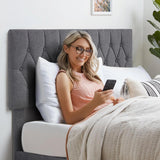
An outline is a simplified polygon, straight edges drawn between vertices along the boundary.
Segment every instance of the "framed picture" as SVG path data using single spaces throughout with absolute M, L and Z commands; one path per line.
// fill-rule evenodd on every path
M 95 15 L 111 15 L 112 11 L 112 0 L 91 0 L 91 7 L 92 5 L 91 9 L 92 7 L 91 11 L 92 13 L 90 14 Z

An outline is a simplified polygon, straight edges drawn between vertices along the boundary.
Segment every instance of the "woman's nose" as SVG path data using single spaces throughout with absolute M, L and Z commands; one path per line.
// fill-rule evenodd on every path
M 83 58 L 84 56 L 87 57 L 87 55 L 86 51 L 84 51 L 80 54 Z

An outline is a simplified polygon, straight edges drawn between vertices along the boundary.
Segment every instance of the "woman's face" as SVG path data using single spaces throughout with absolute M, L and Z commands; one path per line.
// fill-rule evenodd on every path
M 90 57 L 92 53 L 89 42 L 85 39 L 83 38 L 81 38 L 77 40 L 73 43 L 72 43 L 70 47 L 68 47 L 65 45 L 64 44 L 64 49 L 65 51 L 68 55 L 70 64 L 73 70 L 78 71 L 76 72 L 81 72 L 81 68 Z

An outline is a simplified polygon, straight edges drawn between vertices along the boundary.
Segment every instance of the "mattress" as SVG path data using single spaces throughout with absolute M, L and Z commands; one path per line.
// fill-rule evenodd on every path
M 66 149 L 65 151 L 66 138 L 68 131 L 71 125 L 65 124 L 57 124 L 49 123 L 41 121 L 31 121 L 33 122 L 28 122 L 23 125 L 22 132 L 22 147 L 24 152 L 28 152 L 38 154 L 52 156 L 62 157 L 66 157 Z

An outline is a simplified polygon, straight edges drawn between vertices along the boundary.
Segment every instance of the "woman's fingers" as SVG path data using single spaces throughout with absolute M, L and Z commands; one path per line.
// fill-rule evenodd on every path
M 110 96 L 111 99 L 111 95 L 113 98 L 112 94 L 113 96 L 113 90 L 107 90 L 109 91 L 104 91 L 104 93 L 106 96 Z
M 113 93 L 113 92 L 112 88 L 111 90 L 106 90 L 101 92 L 108 94 L 106 93 Z
M 124 101 L 124 98 L 120 97 L 120 98 L 115 99 L 113 102 L 114 106 L 116 104 Z
M 111 90 L 105 91 L 99 90 L 98 89 L 95 93 L 94 99 L 93 99 L 97 104 L 97 102 L 101 104 L 105 103 L 106 101 L 110 99 L 110 98 L 113 93 L 113 91 Z
M 124 98 L 120 97 L 119 99 L 118 97 L 118 103 L 124 101 Z

